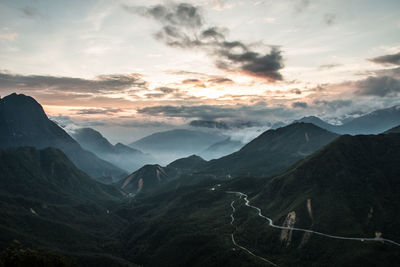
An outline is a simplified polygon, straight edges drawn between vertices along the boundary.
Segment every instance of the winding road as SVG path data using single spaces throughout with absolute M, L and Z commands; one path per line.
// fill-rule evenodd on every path
M 234 233 L 231 234 L 232 243 L 239 248 L 243 250 L 249 254 L 269 264 L 274 266 L 278 266 L 278 265 L 262 257 L 255 254 L 248 249 L 236 243 L 235 239 L 234 238 Z M 234 206 L 234 202 L 236 201 L 232 201 L 231 204 L 232 209 L 231 218 L 231 225 L 233 225 L 235 219 L 234 218 L 234 214 L 236 210 Z
M 346 237 L 327 234 L 321 232 L 315 231 L 309 229 L 305 229 L 293 227 L 288 227 L 275 225 L 272 220 L 272 219 L 262 214 L 261 209 L 255 206 L 251 205 L 247 195 L 241 192 L 231 191 L 226 191 L 226 193 L 239 195 L 240 199 L 244 198 L 245 204 L 245 205 L 258 211 L 258 216 L 268 221 L 270 226 L 274 228 L 288 230 L 299 231 L 304 232 L 311 233 L 322 236 L 335 239 L 346 240 L 361 241 L 386 242 L 394 245 L 400 247 L 400 243 L 398 243 L 392 240 L 378 237 L 373 238 L 357 237 Z M 235 209 L 232 201 L 231 205 L 233 209 L 233 213 L 231 214 L 231 218 L 232 218 L 231 224 L 233 224 L 234 219 L 233 214 L 235 212 Z

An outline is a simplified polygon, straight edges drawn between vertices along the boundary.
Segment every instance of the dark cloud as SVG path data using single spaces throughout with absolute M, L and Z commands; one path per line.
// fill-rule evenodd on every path
M 80 109 L 78 110 L 74 109 L 71 111 L 76 111 L 76 114 L 81 115 L 95 115 L 99 114 L 108 115 L 118 113 L 124 110 L 117 108 L 96 108 L 94 109 Z
M 213 84 L 230 84 L 235 83 L 230 79 L 221 77 L 218 77 L 210 79 L 207 81 Z
M 179 90 L 175 88 L 165 87 L 157 87 L 159 88 L 155 88 L 158 90 L 164 93 L 165 94 L 169 94 L 177 91 Z
M 23 13 L 23 15 L 29 18 L 37 18 L 42 17 L 42 16 L 36 8 L 30 6 L 26 6 L 18 9 Z
M 352 101 L 350 100 L 344 100 L 338 99 L 336 100 L 316 100 L 312 103 L 315 105 L 325 109 L 329 111 L 335 111 L 342 108 L 351 106 L 352 105 Z
M 296 12 L 300 13 L 304 11 L 308 8 L 310 4 L 310 0 L 295 0 L 294 9 Z
M 137 110 L 138 113 L 153 116 L 177 118 L 197 118 L 203 120 L 233 119 L 253 118 L 255 120 L 259 119 L 264 121 L 268 117 L 278 118 L 286 117 L 290 117 L 294 115 L 294 111 L 282 106 L 283 107 L 267 107 L 263 104 L 257 103 L 253 105 L 208 105 L 186 106 L 176 106 L 168 105 L 145 107 Z
M 15 74 L 11 74 L 7 72 L 0 72 L 0 90 L 4 89 L 11 90 L 29 89 L 30 90 L 46 90 L 54 92 L 91 93 L 110 93 L 123 90 L 128 90 L 147 89 L 147 82 L 141 79 L 141 75 L 135 73 L 131 74 L 101 75 L 98 76 L 93 79 L 88 79 L 65 77 L 30 75 L 27 76 Z
M 297 101 L 299 102 L 294 102 L 290 105 L 294 108 L 307 108 L 308 106 L 309 105 L 305 102 Z
M 197 28 L 203 25 L 203 21 L 202 17 L 198 8 L 190 4 L 186 3 L 179 3 L 181 4 L 156 5 L 152 7 L 148 8 L 144 7 L 139 7 L 123 5 L 124 9 L 130 12 L 150 17 L 162 23 L 167 25 L 178 26 L 189 28 Z
M 300 95 L 302 93 L 300 89 L 296 88 L 290 90 L 291 93 Z
M 370 59 L 369 60 L 376 63 L 381 64 L 389 64 L 400 65 L 400 52 L 396 54 L 394 54 L 386 55 Z
M 367 79 L 356 82 L 355 85 L 358 88 L 355 93 L 358 95 L 367 95 L 383 97 L 388 96 L 397 96 L 400 92 L 400 80 L 389 76 L 381 76 L 379 77 L 368 77 Z
M 217 121 L 203 120 L 194 120 L 190 122 L 189 125 L 195 127 L 211 128 L 222 129 L 229 129 L 230 127 L 224 122 Z
M 200 49 L 204 51 L 215 58 L 215 65 L 219 68 L 230 71 L 239 72 L 271 81 L 282 80 L 282 76 L 279 71 L 284 67 L 283 60 L 280 49 L 275 46 L 269 46 L 268 52 L 256 51 L 254 45 L 249 45 L 239 41 L 231 41 L 227 40 L 227 30 L 222 28 L 212 26 L 206 27 L 199 8 L 190 4 L 172 4 L 158 5 L 150 7 L 139 7 L 123 6 L 123 8 L 129 12 L 152 18 L 159 22 L 163 27 L 155 34 L 155 38 L 163 42 L 169 46 L 190 49 Z
M 200 87 L 205 88 L 206 86 L 202 80 L 196 79 L 186 79 L 181 82 L 183 84 L 187 84 L 194 85 L 196 87 Z
M 332 13 L 326 13 L 325 15 L 324 13 L 323 19 L 324 23 L 329 26 L 334 24 L 336 21 L 336 15 Z
M 318 68 L 318 69 L 323 70 L 330 69 L 341 66 L 341 64 L 323 64 L 325 65 L 320 65 Z
M 262 126 L 263 125 L 258 122 L 250 121 L 224 121 L 204 120 L 194 120 L 189 123 L 190 126 L 196 127 L 211 128 L 227 130 L 230 129 L 239 129 Z
M 164 97 L 166 94 L 164 93 L 149 93 L 145 94 L 145 97 L 151 99 L 155 99 Z

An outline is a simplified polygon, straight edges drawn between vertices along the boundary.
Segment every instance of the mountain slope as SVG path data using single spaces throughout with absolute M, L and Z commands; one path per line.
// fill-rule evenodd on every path
M 259 179 L 247 177 L 227 181 L 205 180 L 200 184 L 183 188 L 178 188 L 137 199 L 137 204 L 130 209 L 125 209 L 119 213 L 131 223 L 123 235 L 127 243 L 127 254 L 133 260 L 143 265 L 216 266 L 266 266 L 265 259 L 279 266 L 391 266 L 400 260 L 399 246 L 377 240 L 371 241 L 363 238 L 374 238 L 379 236 L 399 242 L 400 206 L 400 135 L 390 134 L 375 136 L 342 136 L 290 168 L 286 173 L 272 179 Z M 245 205 L 243 195 L 228 193 L 230 191 L 241 191 L 247 193 L 250 204 L 261 208 L 260 212 Z M 316 231 L 339 238 L 335 238 L 289 229 L 293 227 Z M 265 217 L 259 216 L 259 212 L 273 221 L 279 228 L 271 227 Z M 360 238 L 361 240 L 344 240 L 339 237 Z M 179 253 L 184 248 L 185 254 Z
M 214 143 L 224 140 L 226 137 L 218 134 L 182 129 L 176 129 L 174 130 L 155 133 L 132 143 L 128 145 L 149 153 L 160 159 L 162 164 L 166 164 L 178 158 L 186 157 L 202 151 Z
M 389 108 L 378 110 L 354 119 L 340 126 L 338 126 L 336 132 L 340 133 L 353 134 L 378 134 L 400 124 L 400 105 Z
M 118 182 L 117 186 L 118 185 L 124 192 L 138 194 L 136 193 L 152 190 L 165 183 L 171 178 L 166 169 L 157 164 L 153 165 L 146 165 L 144 166 L 127 177 Z
M 73 133 L 72 136 L 83 148 L 94 153 L 99 157 L 129 172 L 136 170 L 145 164 L 154 163 L 155 159 L 154 159 L 149 155 L 144 153 L 139 150 L 126 146 L 120 143 L 113 145 L 97 131 L 91 128 L 80 128 Z
M 394 127 L 384 132 L 385 133 L 400 133 L 400 125 L 395 127 Z
M 33 98 L 23 95 L 12 94 L 0 99 L 0 148 L 24 146 L 33 146 L 37 148 L 54 147 L 58 148 L 66 154 L 76 166 L 95 178 L 107 176 L 118 177 L 124 174 L 122 170 L 105 161 L 98 158 L 93 154 L 82 149 L 80 145 L 55 123 L 48 119 L 40 104 L 36 102 Z
M 210 161 L 204 170 L 219 175 L 227 175 L 270 176 L 278 174 L 300 159 L 304 158 L 325 145 L 337 137 L 338 135 L 327 131 L 309 123 L 295 123 L 288 126 L 280 128 L 276 130 L 269 130 L 265 132 L 246 145 L 238 151 L 222 158 Z
M 328 123 L 315 116 L 307 116 L 309 117 L 304 117 L 299 120 L 294 121 L 293 123 L 301 122 L 306 123 L 311 123 L 321 128 L 332 132 L 336 132 L 337 128 L 337 126 Z
M 275 224 L 281 226 L 290 218 L 292 227 L 304 228 L 332 235 L 347 237 L 382 237 L 396 241 L 400 241 L 400 234 L 398 230 L 400 223 L 400 197 L 398 193 L 400 189 L 400 135 L 396 134 L 373 136 L 342 136 L 311 156 L 301 162 L 282 175 L 271 180 L 251 201 L 255 205 L 262 208 L 262 213 L 272 218 Z M 246 235 L 259 235 L 264 237 L 256 244 L 252 241 L 247 245 L 257 247 L 259 251 L 269 251 L 278 247 L 283 248 L 274 255 L 278 258 L 283 257 L 289 259 L 285 265 L 297 265 L 306 266 L 312 262 L 324 262 L 328 265 L 345 266 L 363 265 L 372 266 L 386 266 L 392 260 L 399 259 L 399 248 L 389 243 L 349 241 L 324 237 L 299 231 L 288 231 L 266 227 L 246 231 Z M 241 227 L 245 228 L 255 222 L 249 220 Z M 238 235 L 244 234 L 239 230 Z
M 33 247 L 38 250 L 32 255 L 29 250 L 18 249 L 13 251 L 14 258 L 7 257 L 7 251 L 0 253 L 0 266 L 3 259 L 7 262 L 25 262 L 21 266 L 46 266 L 51 263 L 35 265 L 31 264 L 36 261 L 33 256 L 52 261 L 43 251 L 50 250 L 72 261 L 71 266 L 126 266 L 127 262 L 119 258 L 122 254 L 118 254 L 119 245 L 115 234 L 127 224 L 114 214 L 113 210 L 122 200 L 122 195 L 120 191 L 113 187 L 96 182 L 82 171 L 75 167 L 71 161 L 59 149 L 49 148 L 38 150 L 32 147 L 19 147 L 17 148 L 0 149 L 0 250 L 4 249 L 17 240 L 25 247 Z M 114 251 L 114 256 L 110 255 L 110 251 Z M 10 263 L 5 266 L 15 266 Z M 18 260 L 14 259 L 17 254 Z
M 202 156 L 207 159 L 215 159 L 232 153 L 240 149 L 244 145 L 241 141 L 232 140 L 230 137 L 224 140 L 213 144 L 206 149 L 201 153 Z
M 77 168 L 73 164 L 60 150 L 53 148 L 47 148 L 42 150 L 38 150 L 32 147 L 19 147 L 0 150 L 0 192 L 12 195 L 20 195 L 26 197 L 42 200 L 48 202 L 60 202 L 64 201 L 70 203 L 81 200 L 82 201 L 116 200 L 122 197 L 120 192 L 112 187 L 97 182 L 93 180 L 85 173 Z

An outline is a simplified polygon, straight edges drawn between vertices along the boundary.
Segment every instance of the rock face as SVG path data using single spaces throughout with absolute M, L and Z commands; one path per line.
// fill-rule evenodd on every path
M 0 99 L 0 148 L 24 146 L 32 146 L 37 148 L 54 147 L 62 150 L 77 167 L 81 169 L 94 178 L 108 176 L 117 178 L 125 173 L 110 163 L 100 159 L 92 153 L 85 150 L 70 136 L 61 128 L 55 123 L 48 118 L 40 104 L 30 97 L 23 95 L 12 94 Z

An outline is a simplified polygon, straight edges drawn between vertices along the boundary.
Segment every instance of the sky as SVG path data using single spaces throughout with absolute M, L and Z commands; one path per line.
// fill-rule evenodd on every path
M 92 127 L 99 130 L 114 143 L 120 141 L 128 143 L 153 132 L 167 129 L 187 127 L 193 120 L 222 121 L 235 125 L 246 123 L 267 127 L 279 121 L 286 122 L 310 115 L 318 116 L 332 123 L 340 123 L 344 120 L 400 103 L 400 0 L 279 0 L 205 0 L 191 1 L 115 0 L 59 1 L 29 0 L 0 0 L 0 93 L 2 97 L 14 92 L 32 96 L 42 105 L 49 116 L 71 130 L 75 127 Z

